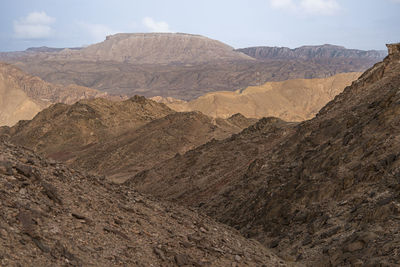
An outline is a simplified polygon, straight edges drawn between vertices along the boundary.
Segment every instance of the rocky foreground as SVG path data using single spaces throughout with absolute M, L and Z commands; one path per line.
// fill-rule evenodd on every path
M 143 195 L 130 188 L 110 184 L 101 177 L 88 175 L 68 168 L 61 164 L 41 158 L 30 151 L 7 143 L 0 143 L 0 266 L 114 266 L 118 265 L 129 266 L 289 266 L 286 263 L 256 241 L 245 239 L 235 230 L 189 210 L 166 202 L 159 202 Z

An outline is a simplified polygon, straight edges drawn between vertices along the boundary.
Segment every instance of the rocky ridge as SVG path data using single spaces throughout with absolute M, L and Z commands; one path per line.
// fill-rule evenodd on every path
M 158 163 L 185 152 L 213 139 L 222 140 L 256 122 L 256 119 L 249 119 L 240 114 L 236 114 L 228 119 L 215 119 L 198 112 L 175 112 L 166 106 L 139 96 L 124 101 L 116 102 L 101 98 L 97 99 L 80 101 L 72 105 L 56 104 L 42 111 L 30 121 L 22 121 L 13 127 L 6 127 L 0 128 L 0 135 L 4 139 L 29 148 L 47 157 L 65 162 L 75 167 L 105 175 L 110 179 L 116 182 L 122 182 L 139 172 L 149 168 Z
M 353 49 L 346 49 L 345 47 L 327 44 L 323 45 L 317 46 L 304 46 L 293 49 L 285 47 L 270 47 L 266 46 L 254 47 L 245 48 L 236 50 L 248 55 L 254 58 L 263 60 L 274 59 L 296 59 L 317 60 L 337 58 L 346 59 L 372 59 L 381 60 L 387 55 L 387 51 L 368 50 L 368 51 Z
M 363 266 L 368 265 L 397 266 L 399 257 L 400 237 L 397 230 L 400 226 L 400 205 L 398 180 L 400 176 L 399 137 L 400 93 L 400 44 L 388 45 L 389 56 L 364 73 L 360 78 L 324 107 L 314 119 L 297 124 L 289 124 L 274 118 L 265 119 L 226 140 L 210 142 L 179 157 L 166 161 L 151 169 L 138 174 L 126 183 L 141 191 L 196 207 L 220 221 L 235 227 L 248 237 L 255 238 L 285 258 L 309 265 L 326 266 Z
M 13 127 L 3 127 L 1 131 L 6 138 L 10 137 L 10 140 L 14 143 L 28 147 L 36 151 L 60 160 L 67 160 L 75 157 L 75 154 L 86 148 L 98 143 L 104 142 L 107 137 L 111 139 L 122 133 L 131 129 L 136 129 L 158 118 L 161 118 L 174 112 L 166 106 L 146 99 L 144 97 L 136 96 L 124 101 L 114 101 L 102 98 L 87 100 L 82 100 L 71 105 L 58 103 L 53 105 L 37 114 L 31 121 L 21 121 Z
M 128 130 L 114 138 L 107 138 L 104 142 L 99 142 L 79 153 L 79 156 L 73 160 L 72 166 L 98 173 L 106 174 L 109 179 L 118 183 L 123 182 L 136 174 L 170 158 L 177 157 L 189 150 L 193 149 L 211 140 L 219 140 L 224 139 L 240 131 L 255 122 L 257 120 L 245 118 L 242 114 L 237 114 L 227 119 L 213 119 L 199 112 L 177 112 L 152 121 L 137 129 Z

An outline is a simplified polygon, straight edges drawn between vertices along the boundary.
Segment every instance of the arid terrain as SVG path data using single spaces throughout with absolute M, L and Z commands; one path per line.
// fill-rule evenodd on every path
M 243 89 L 249 86 L 256 86 L 261 85 L 268 81 L 281 81 L 292 79 L 326 78 L 339 73 L 364 71 L 383 58 L 385 54 L 378 51 L 371 51 L 351 50 L 335 46 L 313 46 L 307 52 L 311 58 L 293 57 L 289 54 L 283 53 L 277 58 L 260 59 L 252 53 L 246 54 L 218 41 L 197 35 L 174 33 L 153 33 L 151 34 L 118 34 L 107 37 L 105 41 L 80 49 L 62 49 L 40 48 L 19 52 L 0 53 L 0 61 L 12 63 L 28 73 L 38 76 L 48 82 L 66 85 L 73 84 L 92 88 L 115 95 L 134 95 L 172 97 L 185 100 L 190 100 L 209 92 L 218 91 L 233 91 Z M 332 56 L 332 52 L 343 56 L 342 57 Z
M 303 79 L 289 80 L 281 82 L 269 82 L 259 86 L 252 86 L 242 90 L 238 90 L 234 92 L 227 91 L 217 92 L 212 92 L 190 101 L 185 101 L 172 98 L 165 98 L 158 96 L 151 98 L 154 100 L 165 104 L 176 111 L 200 111 L 209 116 L 223 118 L 227 118 L 238 112 L 247 117 L 258 118 L 273 116 L 288 121 L 302 121 L 313 118 L 320 109 L 337 95 L 342 92 L 345 87 L 349 85 L 361 75 L 361 73 L 343 73 L 328 78 L 312 79 Z
M 399 266 L 400 252 L 400 120 L 400 44 L 387 45 L 389 52 L 351 49 L 333 45 L 305 46 L 293 49 L 282 47 L 253 47 L 236 49 L 219 41 L 198 35 L 178 33 L 148 33 L 144 34 L 116 34 L 108 36 L 105 41 L 84 47 L 68 48 L 33 47 L 21 52 L 0 52 L 0 79 L 0 266 L 331 266 Z
M 116 186 L 106 181 L 104 177 L 88 175 L 66 167 L 62 164 L 39 157 L 30 151 L 1 141 L 0 146 L 0 183 L 1 187 L 0 202 L 2 212 L 0 218 L 0 262 L 1 266 L 144 266 L 259 266 L 263 265 L 274 266 L 291 266 L 256 241 L 244 238 L 235 230 L 227 226 L 215 222 L 209 218 L 177 205 L 163 201 L 161 202 L 120 185 Z
M 149 168 L 158 163 L 185 152 L 214 139 L 224 139 L 256 122 L 256 119 L 248 119 L 238 113 L 226 119 L 212 118 L 199 112 L 185 112 L 179 113 L 172 110 L 165 105 L 139 96 L 123 101 L 114 101 L 102 98 L 80 101 L 72 105 L 62 104 L 55 104 L 42 111 L 30 121 L 22 121 L 12 127 L 0 127 L 0 135 L 13 143 L 27 147 L 43 155 L 89 171 L 104 174 L 114 181 L 123 181 L 139 172 Z
M 364 73 L 361 77 L 322 109 L 314 119 L 300 123 L 288 123 L 276 118 L 265 118 L 230 138 L 220 141 L 213 141 L 140 173 L 126 183 L 139 191 L 151 193 L 155 196 L 198 208 L 217 220 L 233 226 L 246 236 L 257 239 L 287 260 L 295 260 L 310 266 L 376 265 L 393 266 L 398 263 L 400 238 L 397 230 L 400 226 L 399 189 L 398 179 L 400 170 L 399 151 L 399 126 L 400 44 L 389 46 L 389 56 Z
M 5 125 L 12 126 L 20 120 L 30 120 L 41 110 L 53 103 L 66 103 L 71 104 L 81 99 L 85 99 L 99 97 L 109 97 L 108 94 L 92 89 L 80 86 L 73 85 L 63 86 L 49 83 L 44 81 L 37 77 L 32 76 L 25 73 L 13 66 L 5 63 L 0 63 L 0 125 Z

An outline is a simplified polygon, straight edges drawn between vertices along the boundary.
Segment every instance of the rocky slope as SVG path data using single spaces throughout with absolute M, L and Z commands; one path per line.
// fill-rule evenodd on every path
M 166 106 L 142 97 L 137 96 L 125 101 L 115 102 L 103 98 L 80 101 L 72 105 L 56 104 L 42 111 L 32 121 L 23 121 L 10 128 L 6 127 L 0 128 L 0 134 L 3 138 L 32 149 L 48 157 L 62 161 L 85 170 L 106 175 L 110 179 L 117 182 L 123 181 L 141 171 L 149 168 L 156 164 L 201 145 L 213 139 L 224 139 L 256 122 L 256 119 L 248 119 L 238 113 L 227 119 L 214 119 L 199 112 L 176 113 Z
M 55 104 L 42 111 L 30 121 L 21 121 L 13 127 L 9 128 L 3 126 L 2 133 L 10 137 L 12 142 L 28 147 L 36 151 L 60 160 L 68 160 L 75 157 L 77 153 L 97 143 L 100 143 L 107 139 L 114 138 L 118 135 L 130 129 L 136 129 L 155 119 L 163 117 L 174 112 L 163 104 L 159 104 L 139 96 L 136 96 L 132 98 L 124 101 L 113 101 L 101 98 L 79 101 L 72 105 L 62 104 Z
M 107 177 L 115 182 L 122 182 L 140 172 L 153 166 L 158 163 L 184 153 L 213 139 L 221 140 L 239 132 L 254 122 L 254 120 L 246 118 L 238 114 L 226 120 L 220 119 L 213 119 L 199 112 L 186 112 L 184 113 L 174 113 L 153 121 L 137 129 L 129 130 L 114 138 L 109 138 L 105 141 L 97 143 L 91 147 L 79 153 L 79 155 L 73 162 L 73 166 L 107 175 Z
M 363 71 L 371 66 L 379 60 L 362 51 L 358 58 L 346 58 L 340 57 L 323 59 L 318 61 L 301 58 L 290 59 L 286 58 L 281 59 L 257 60 L 238 51 L 233 51 L 232 47 L 217 41 L 202 36 L 186 34 L 118 34 L 110 36 L 103 42 L 80 49 L 66 49 L 59 51 L 47 48 L 38 48 L 22 52 L 0 53 L 0 60 L 12 63 L 29 73 L 36 75 L 49 82 L 64 84 L 77 84 L 113 94 L 132 96 L 136 94 L 150 97 L 159 95 L 165 97 L 174 97 L 180 99 L 189 100 L 209 92 L 218 91 L 233 91 L 255 85 L 260 85 L 268 81 L 281 81 L 290 79 L 317 78 L 329 77 L 338 73 Z
M 7 143 L 0 142 L 0 205 L 1 209 L 0 222 L 0 266 L 7 266 L 150 266 L 290 266 L 256 241 L 245 239 L 235 230 L 215 222 L 209 218 L 170 203 L 156 201 L 129 188 L 110 184 L 101 177 L 88 175 L 66 167 L 61 164 L 43 159 L 30 151 Z
M 227 118 L 238 112 L 247 117 L 258 118 L 273 116 L 288 121 L 303 121 L 312 118 L 323 106 L 334 98 L 338 94 L 342 92 L 345 87 L 349 85 L 361 75 L 361 73 L 347 73 L 336 75 L 328 78 L 316 79 L 305 79 L 289 80 L 281 82 L 269 82 L 260 86 L 254 86 L 232 92 L 212 92 L 188 102 L 171 98 L 153 97 L 152 99 L 165 104 L 176 111 L 200 111 L 205 114 L 214 117 Z
M 387 55 L 386 51 L 382 51 L 372 50 L 367 51 L 354 49 L 346 49 L 345 47 L 326 44 L 325 45 L 315 46 L 304 46 L 293 49 L 285 47 L 269 47 L 265 46 L 244 48 L 235 50 L 257 59 L 265 60 L 272 59 L 294 59 L 317 60 L 337 58 L 346 59 L 360 59 L 381 60 Z
M 59 102 L 71 104 L 81 99 L 99 97 L 107 97 L 107 94 L 88 88 L 74 85 L 64 86 L 48 83 L 37 77 L 26 74 L 19 69 L 11 65 L 0 62 L 0 125 L 13 125 L 20 120 L 32 119 L 38 112 L 52 103 Z
M 399 184 L 400 170 L 399 143 L 400 129 L 398 117 L 400 113 L 400 44 L 389 45 L 389 56 L 364 73 L 360 78 L 324 107 L 314 119 L 298 124 L 289 124 L 273 118 L 265 119 L 226 140 L 210 142 L 181 156 L 162 163 L 151 169 L 138 174 L 127 183 L 142 191 L 151 193 L 157 196 L 198 207 L 213 217 L 234 227 L 249 237 L 255 238 L 276 251 L 283 257 L 310 265 L 325 266 L 363 266 L 367 265 L 398 266 L 400 238 L 398 230 L 400 226 L 400 213 Z

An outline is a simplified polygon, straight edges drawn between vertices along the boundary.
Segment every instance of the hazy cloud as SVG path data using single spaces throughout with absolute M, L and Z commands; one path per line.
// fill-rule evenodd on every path
M 291 11 L 302 14 L 317 15 L 332 15 L 336 13 L 340 8 L 339 4 L 338 4 L 337 0 L 270 0 L 270 4 L 272 8 L 281 9 Z M 393 0 L 396 1 L 400 1 L 400 0 Z
M 143 22 L 143 24 L 147 29 L 148 31 L 153 32 L 172 32 L 169 27 L 168 23 L 167 23 L 163 21 L 155 21 L 153 18 L 149 17 L 145 17 L 142 22 Z
M 52 29 L 50 25 L 55 22 L 55 18 L 48 16 L 45 12 L 34 12 L 30 13 L 25 17 L 21 18 L 14 22 L 14 35 L 16 38 L 27 39 L 38 39 L 45 38 L 49 37 L 52 33 Z
M 339 10 L 340 7 L 336 0 L 302 0 L 300 4 L 300 7 L 306 12 L 312 14 L 331 15 L 335 13 Z
M 296 8 L 296 4 L 291 0 L 270 0 L 270 3 L 273 8 L 284 9 L 294 9 Z
M 390 0 L 395 3 L 400 3 L 400 0 Z
M 80 27 L 84 29 L 91 37 L 93 42 L 99 42 L 104 41 L 107 35 L 111 35 L 120 32 L 115 30 L 114 30 L 108 26 L 101 24 L 95 24 L 83 22 L 79 22 Z

